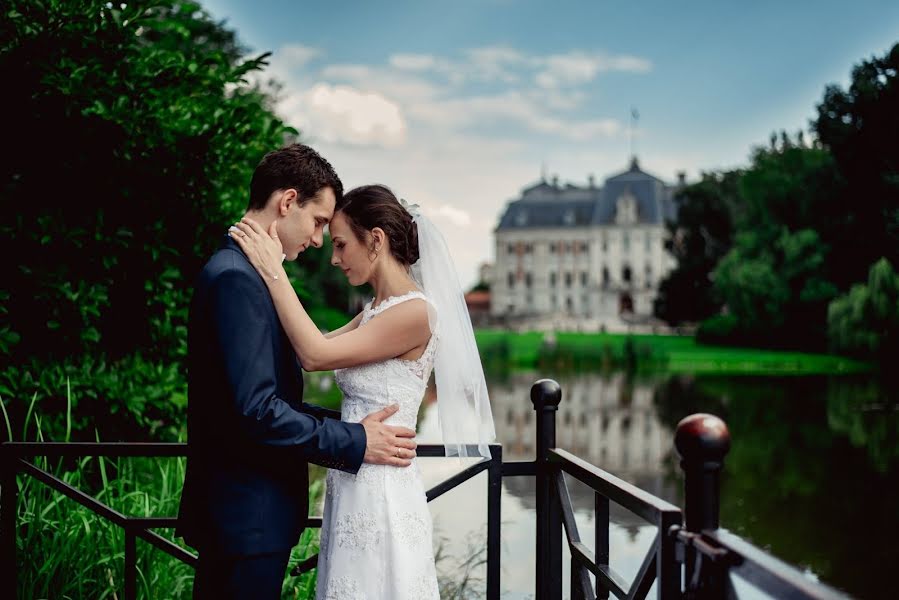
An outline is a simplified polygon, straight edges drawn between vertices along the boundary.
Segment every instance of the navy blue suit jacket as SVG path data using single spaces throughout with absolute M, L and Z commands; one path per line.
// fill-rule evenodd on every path
M 308 461 L 355 473 L 363 462 L 366 440 L 362 425 L 341 422 L 339 413 L 302 403 L 303 381 L 299 363 L 280 322 L 264 282 L 235 243 L 228 237 L 207 263 L 197 280 L 190 308 L 188 340 L 188 460 L 179 514 L 178 534 L 201 552 L 208 549 L 235 556 L 273 552 L 293 548 L 306 524 L 308 513 Z

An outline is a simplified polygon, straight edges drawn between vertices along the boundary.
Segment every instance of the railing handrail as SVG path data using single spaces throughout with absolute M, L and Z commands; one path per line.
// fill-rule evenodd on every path
M 4 441 L 0 446 L 9 450 L 17 457 L 36 456 L 57 457 L 81 457 L 92 456 L 113 458 L 118 457 L 172 457 L 187 456 L 188 442 L 38 442 Z M 418 444 L 416 451 L 418 457 L 446 457 L 444 444 Z M 462 445 L 468 453 L 476 454 L 479 448 L 477 444 Z M 487 444 L 491 450 L 501 448 L 501 444 Z
M 551 462 L 559 463 L 562 470 L 618 505 L 623 507 L 651 523 L 656 523 L 661 513 L 681 513 L 680 508 L 637 487 L 564 450 L 557 448 L 549 449 L 549 457 Z
M 804 598 L 810 600 L 846 600 L 849 596 L 822 583 L 811 579 L 787 563 L 753 545 L 737 535 L 720 528 L 716 530 L 703 531 L 701 535 L 721 549 L 727 552 L 726 562 L 730 563 L 730 569 L 746 581 L 763 589 L 790 587 L 795 593 L 792 598 Z

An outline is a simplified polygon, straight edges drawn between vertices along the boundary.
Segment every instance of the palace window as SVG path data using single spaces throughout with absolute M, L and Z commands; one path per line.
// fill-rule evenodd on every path
M 551 242 L 549 248 L 550 246 L 550 252 L 551 254 L 555 254 L 557 251 L 557 245 L 555 242 Z
M 580 282 L 581 286 L 586 287 L 588 283 L 588 276 L 587 272 L 581 272 L 580 275 Z
M 630 283 L 632 279 L 632 272 L 630 266 L 624 266 L 622 270 L 622 280 L 627 283 Z
M 551 287 L 555 287 L 557 283 L 557 273 L 555 272 L 551 272 L 550 275 L 550 285 Z
M 572 284 L 572 275 L 570 272 L 566 272 L 565 275 L 565 287 L 570 288 Z
M 605 266 L 603 266 L 602 271 L 602 283 L 603 287 L 607 287 L 610 283 L 610 274 L 608 268 Z
M 527 288 L 531 288 L 533 283 L 532 279 L 532 274 L 528 271 L 525 275 L 525 284 Z
M 514 273 L 510 272 L 507 277 L 508 285 L 509 289 L 514 287 L 515 278 Z

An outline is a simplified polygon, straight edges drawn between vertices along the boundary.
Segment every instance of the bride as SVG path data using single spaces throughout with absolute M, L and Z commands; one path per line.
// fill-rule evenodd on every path
M 495 437 L 484 376 L 458 278 L 447 247 L 439 231 L 413 207 L 402 204 L 386 186 L 370 185 L 351 190 L 329 224 L 333 247 L 332 264 L 343 271 L 352 285 L 371 284 L 376 296 L 348 325 L 323 336 L 298 300 L 282 266 L 282 251 L 275 222 L 268 232 L 246 217 L 238 224 L 233 236 L 267 284 L 284 329 L 305 370 L 334 370 L 337 384 L 343 393 L 342 420 L 356 423 L 369 413 L 395 403 L 400 410 L 385 422 L 414 429 L 420 404 L 432 369 L 435 375 L 439 419 L 447 456 L 490 456 L 488 445 Z M 411 468 L 364 464 L 356 475 L 329 469 L 318 565 L 317 600 L 394 599 L 439 599 L 432 544 L 432 523 L 420 474 L 414 460 Z

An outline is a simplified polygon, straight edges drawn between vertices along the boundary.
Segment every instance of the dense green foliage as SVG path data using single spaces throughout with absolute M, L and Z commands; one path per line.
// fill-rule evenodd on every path
M 185 394 L 186 319 L 192 281 L 209 254 L 222 242 L 224 231 L 245 209 L 250 175 L 261 156 L 298 135 L 272 112 L 270 90 L 248 82 L 265 66 L 264 55 L 246 60 L 233 32 L 212 21 L 194 2 L 131 2 L 120 9 L 98 0 L 11 1 L 0 24 L 0 68 L 11 85 L 3 97 L 9 114 L 8 145 L 17 149 L 0 164 L 0 193 L 8 216 L 0 226 L 5 260 L 0 267 L 0 352 L 4 365 L 0 378 L 0 394 L 18 417 L 35 392 L 42 414 L 53 415 L 62 403 L 57 391 L 71 385 L 81 414 L 98 416 L 96 422 L 77 424 L 75 431 L 90 439 L 96 426 L 105 439 L 172 438 L 182 424 Z M 299 291 L 311 306 L 340 305 L 341 282 L 315 259 L 292 271 Z
M 705 320 L 697 335 L 701 341 L 821 351 L 828 347 L 828 305 L 840 294 L 865 278 L 869 266 L 882 257 L 896 265 L 899 258 L 899 118 L 895 109 L 899 104 L 899 44 L 882 57 L 862 62 L 853 71 L 849 90 L 828 86 L 812 126 L 816 138 L 809 144 L 803 134 L 772 136 L 770 147 L 756 149 L 747 169 L 703 175 L 703 179 L 679 192 L 679 220 L 671 226 L 671 249 L 679 265 L 662 284 L 656 314 L 672 323 Z M 845 344 L 830 342 L 830 347 L 846 349 Z
M 670 323 L 698 322 L 716 313 L 721 307 L 721 303 L 714 293 L 711 274 L 718 262 L 730 248 L 733 241 L 734 227 L 733 220 L 739 201 L 737 186 L 741 173 L 736 171 L 719 173 L 704 173 L 700 181 L 679 190 L 677 199 L 679 208 L 677 222 L 668 224 L 669 235 L 665 247 L 677 259 L 677 266 L 660 284 L 654 310 L 656 316 Z
M 885 360 L 899 356 L 899 276 L 887 259 L 881 259 L 869 269 L 867 284 L 855 284 L 848 293 L 836 299 L 830 304 L 828 314 L 828 331 L 832 346 L 835 351 L 862 356 L 875 356 Z

